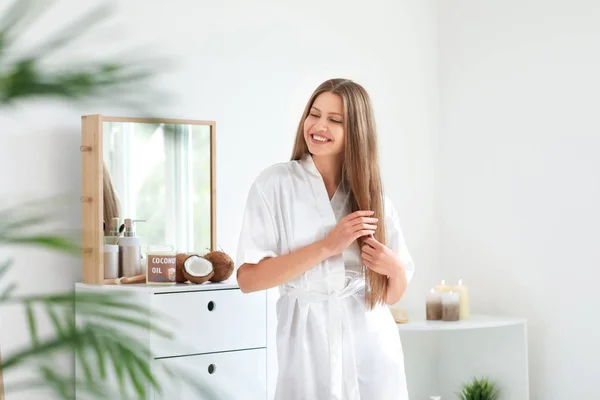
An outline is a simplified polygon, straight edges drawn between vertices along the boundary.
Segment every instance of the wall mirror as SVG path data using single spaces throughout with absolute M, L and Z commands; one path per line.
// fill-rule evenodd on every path
M 143 247 L 150 245 L 171 245 L 179 252 L 205 252 L 216 249 L 215 172 L 215 121 L 144 118 L 112 117 L 100 115 L 82 116 L 82 216 L 83 282 L 93 284 L 113 283 L 114 279 L 105 279 L 103 268 L 104 245 L 106 238 L 115 229 L 123 231 L 126 219 L 134 221 L 136 235 L 140 237 Z

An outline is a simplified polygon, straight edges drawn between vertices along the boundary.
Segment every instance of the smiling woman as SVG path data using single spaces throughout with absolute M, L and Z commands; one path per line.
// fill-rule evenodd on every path
M 249 192 L 238 248 L 238 285 L 246 293 L 279 286 L 281 295 L 277 305 L 277 348 L 279 372 L 275 400 L 327 399 L 338 400 L 408 400 L 402 348 L 394 319 L 386 306 L 400 300 L 413 273 L 413 261 L 405 245 L 394 206 L 383 194 L 378 163 L 375 126 L 369 96 L 362 86 L 347 79 L 332 79 L 321 84 L 309 99 L 298 126 L 292 160 L 269 167 L 256 179 Z

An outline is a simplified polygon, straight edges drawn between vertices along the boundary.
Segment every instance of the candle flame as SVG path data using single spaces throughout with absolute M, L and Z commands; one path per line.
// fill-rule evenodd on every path
M 459 279 L 458 284 L 460 287 L 462 284 L 462 279 Z
M 443 285 L 445 285 L 445 280 L 442 280 L 441 283 Z

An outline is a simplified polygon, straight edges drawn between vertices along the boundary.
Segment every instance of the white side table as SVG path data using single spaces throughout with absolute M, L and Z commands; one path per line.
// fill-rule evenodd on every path
M 402 339 L 409 390 L 411 400 L 430 399 L 431 396 L 441 396 L 441 400 L 454 399 L 462 384 L 476 377 L 487 377 L 497 382 L 502 391 L 502 398 L 514 400 L 529 400 L 529 382 L 527 336 L 527 324 L 525 319 L 517 318 L 474 315 L 467 320 L 452 322 L 417 320 L 412 319 L 407 323 L 397 325 Z

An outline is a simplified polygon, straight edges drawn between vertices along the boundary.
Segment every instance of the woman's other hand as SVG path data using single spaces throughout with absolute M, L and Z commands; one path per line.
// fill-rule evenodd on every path
M 397 275 L 403 268 L 403 266 L 396 254 L 386 246 L 378 241 L 373 237 L 369 237 L 365 241 L 361 251 L 361 257 L 363 264 L 372 270 L 382 275 L 393 277 Z
M 360 237 L 365 236 L 373 235 L 377 227 L 377 223 L 378 219 L 372 217 L 374 211 L 356 211 L 342 218 L 334 228 L 324 240 L 324 245 L 327 250 L 332 256 L 340 253 Z

